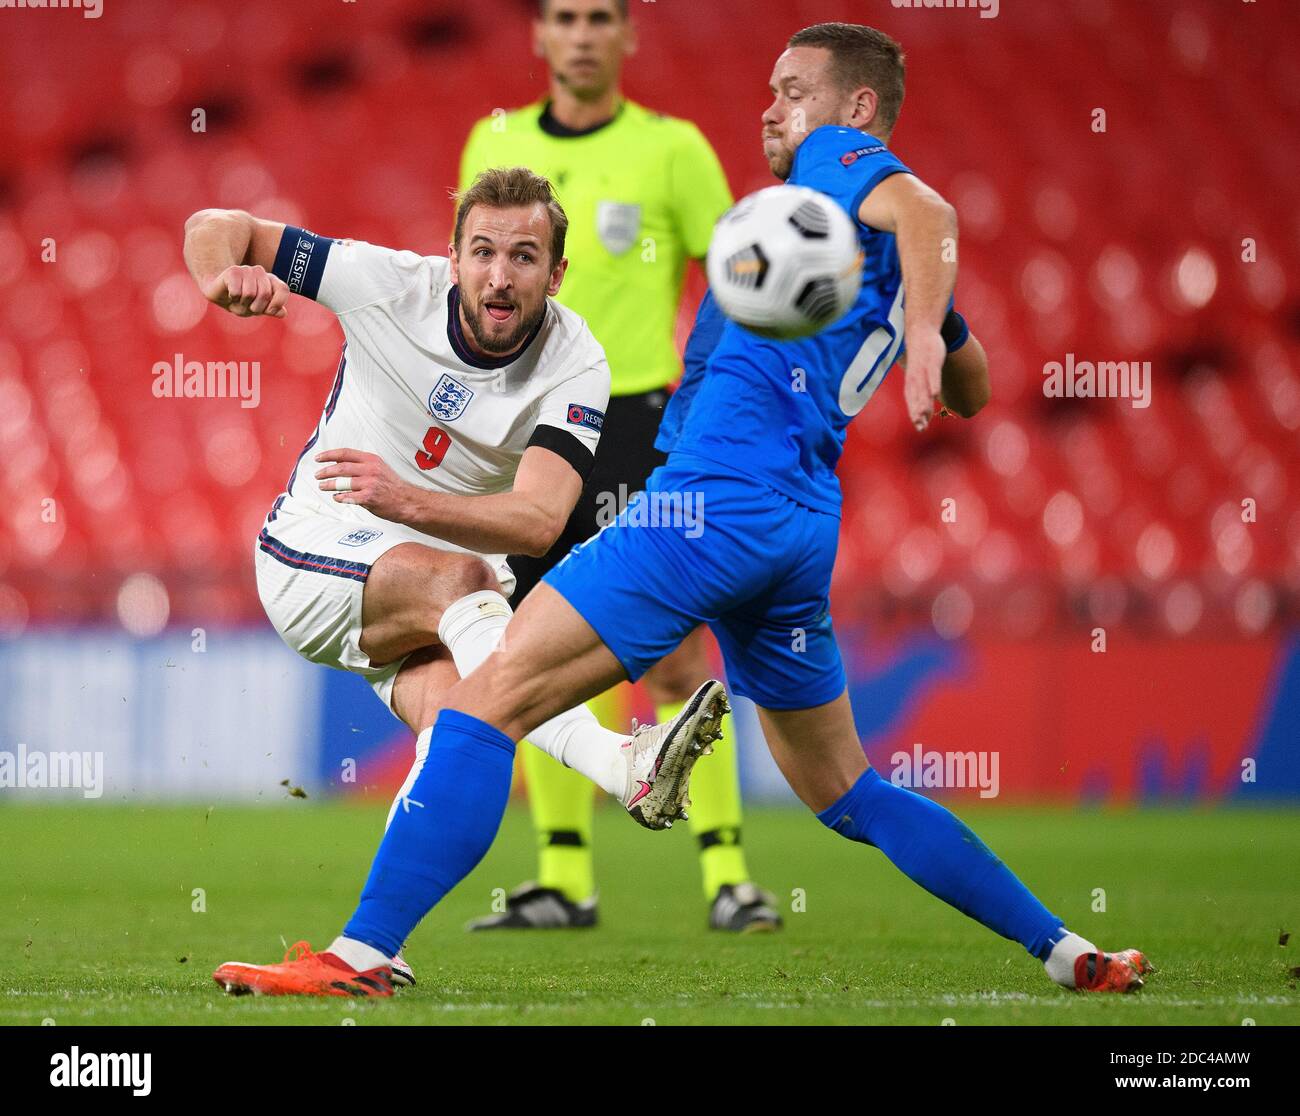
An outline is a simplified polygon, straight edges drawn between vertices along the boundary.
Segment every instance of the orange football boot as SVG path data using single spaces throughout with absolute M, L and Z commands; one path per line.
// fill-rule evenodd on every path
M 1113 953 L 1090 952 L 1080 955 L 1075 961 L 1076 989 L 1082 991 L 1115 992 L 1128 993 L 1137 991 L 1144 986 L 1143 975 L 1154 972 L 1154 967 L 1139 950 L 1131 949 Z
M 282 963 L 266 965 L 226 962 L 216 969 L 212 978 L 227 992 L 233 994 L 371 997 L 393 996 L 390 967 L 386 965 L 359 972 L 331 952 L 314 953 L 307 942 L 301 940 L 287 950 Z

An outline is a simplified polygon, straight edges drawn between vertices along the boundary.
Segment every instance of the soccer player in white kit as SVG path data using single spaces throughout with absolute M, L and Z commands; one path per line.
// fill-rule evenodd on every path
M 360 674 L 417 737 L 415 763 L 392 808 L 419 806 L 407 797 L 423 763 L 442 692 L 481 663 L 497 645 L 512 613 L 506 600 L 514 584 L 506 553 L 545 554 L 566 524 L 592 466 L 611 385 L 604 353 L 580 316 L 553 300 L 568 266 L 563 251 L 567 220 L 546 179 L 523 168 L 486 170 L 460 199 L 449 259 L 324 237 L 237 211 L 200 210 L 186 223 L 185 260 L 205 297 L 236 315 L 284 317 L 290 293 L 312 298 L 337 314 L 345 335 L 344 350 L 322 415 L 255 542 L 257 585 L 267 615 L 287 645 L 311 661 Z M 533 743 L 603 787 L 648 828 L 665 828 L 683 814 L 691 767 L 716 733 L 725 699 L 716 683 L 705 685 L 672 722 L 639 728 L 631 738 L 602 728 L 584 705 L 559 715 L 530 737 Z

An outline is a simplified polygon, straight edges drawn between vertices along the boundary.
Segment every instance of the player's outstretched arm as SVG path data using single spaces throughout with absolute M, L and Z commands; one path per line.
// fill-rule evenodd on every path
M 284 227 L 282 223 L 261 220 L 243 211 L 207 209 L 196 212 L 185 223 L 184 258 L 194 280 L 208 300 L 240 317 L 263 315 L 282 318 L 286 316 L 285 304 L 290 293 L 286 284 L 271 272 Z
M 956 279 L 957 219 L 955 209 L 935 191 L 913 175 L 899 173 L 885 178 L 865 197 L 858 215 L 866 226 L 895 234 L 903 275 L 904 297 L 904 334 L 909 355 L 905 380 L 905 395 L 910 419 L 919 431 L 925 428 L 934 412 L 934 403 L 941 391 L 946 349 L 941 332 Z
M 321 491 L 332 492 L 335 502 L 361 505 L 380 518 L 399 523 L 480 553 L 544 555 L 560 535 L 581 494 L 583 479 L 565 458 L 541 446 L 529 446 L 522 457 L 511 492 L 466 496 L 436 492 L 405 482 L 377 455 L 349 448 L 321 451 L 314 459 L 323 466 L 315 473 Z M 346 478 L 342 492 L 338 487 L 340 478 Z

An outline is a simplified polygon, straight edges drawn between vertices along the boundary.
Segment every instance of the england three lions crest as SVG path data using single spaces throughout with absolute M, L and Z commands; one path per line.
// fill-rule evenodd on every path
M 447 374 L 443 374 L 429 396 L 428 407 L 431 414 L 442 421 L 451 421 L 460 417 L 474 397 L 475 392 Z

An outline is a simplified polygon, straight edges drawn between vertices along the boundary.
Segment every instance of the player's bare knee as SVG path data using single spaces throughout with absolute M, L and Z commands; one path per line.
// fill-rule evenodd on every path
M 701 637 L 701 633 L 698 629 L 686 638 L 676 649 L 653 666 L 644 677 L 645 687 L 656 705 L 684 702 L 709 675 L 709 665 L 706 646 Z
M 654 665 L 644 677 L 646 688 L 656 705 L 685 701 L 708 676 L 708 663 L 706 657 L 688 653 L 684 646 Z
M 655 705 L 671 704 L 685 701 L 707 677 L 707 668 L 698 670 L 694 669 L 694 664 L 686 664 L 685 668 L 666 660 L 655 666 L 644 678 L 645 687 Z
M 480 557 L 469 554 L 446 554 L 445 572 L 442 579 L 447 603 L 473 593 L 485 590 L 500 591 L 501 586 L 496 573 L 488 563 Z
M 481 590 L 500 591 L 500 583 L 492 567 L 476 555 L 435 551 L 418 545 L 394 561 L 385 569 L 386 580 L 383 599 L 388 603 L 389 613 L 376 615 L 375 620 L 388 615 L 390 626 L 400 633 L 398 642 L 406 645 L 401 653 L 411 646 L 432 646 L 439 642 L 439 627 L 445 612 L 454 602 Z
M 440 622 L 445 612 L 453 603 L 471 594 L 485 590 L 500 592 L 501 586 L 496 574 L 489 564 L 474 554 L 439 554 L 439 560 L 430 572 L 429 591 L 419 605 L 421 630 L 427 630 L 436 640 Z

